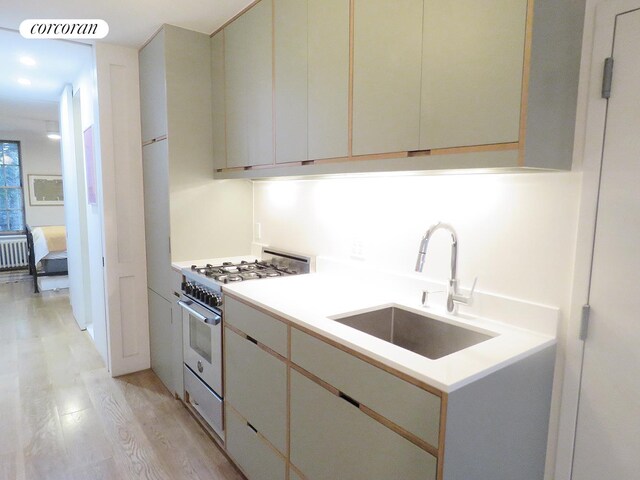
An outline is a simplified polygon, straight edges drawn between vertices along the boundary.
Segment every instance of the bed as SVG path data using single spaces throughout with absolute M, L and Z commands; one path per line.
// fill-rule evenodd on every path
M 45 226 L 33 227 L 27 226 L 26 230 L 29 255 L 29 273 L 33 276 L 34 288 L 34 293 L 39 293 L 40 289 L 38 283 L 38 278 L 42 277 L 57 276 L 68 276 L 67 255 L 66 232 L 65 226 Z

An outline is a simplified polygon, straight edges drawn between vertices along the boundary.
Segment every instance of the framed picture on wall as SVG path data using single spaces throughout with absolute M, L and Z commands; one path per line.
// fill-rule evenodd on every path
M 62 175 L 48 175 L 28 174 L 29 204 L 32 206 L 62 206 L 64 203 Z

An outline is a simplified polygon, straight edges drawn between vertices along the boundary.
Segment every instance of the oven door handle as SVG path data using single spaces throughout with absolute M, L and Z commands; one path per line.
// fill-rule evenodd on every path
M 213 316 L 209 318 L 201 314 L 189 306 L 190 305 L 180 299 L 177 303 L 195 317 L 208 325 L 218 326 L 221 322 L 221 318 L 219 315 L 213 314 Z

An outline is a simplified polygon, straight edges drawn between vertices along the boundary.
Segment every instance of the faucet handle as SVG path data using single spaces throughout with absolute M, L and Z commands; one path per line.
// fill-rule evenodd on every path
M 473 303 L 473 298 L 478 278 L 476 275 L 468 297 L 464 295 L 458 293 L 454 294 L 452 298 L 455 303 L 462 304 L 470 307 Z
M 427 308 L 428 304 L 428 299 L 430 294 L 437 293 L 445 293 L 445 291 L 444 290 L 436 291 L 423 290 L 422 293 L 422 306 Z
M 473 283 L 470 291 L 469 298 L 472 298 L 474 294 L 478 278 L 477 276 L 476 276 Z

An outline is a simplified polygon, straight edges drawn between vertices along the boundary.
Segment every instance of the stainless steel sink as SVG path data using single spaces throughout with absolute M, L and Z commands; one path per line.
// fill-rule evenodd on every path
M 423 356 L 430 359 L 437 359 L 493 338 L 492 336 L 462 327 L 443 322 L 425 315 L 419 314 L 397 307 L 387 307 L 376 310 L 352 315 L 331 317 L 333 320 Z

